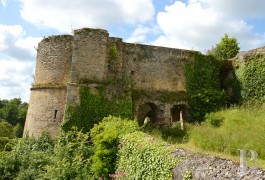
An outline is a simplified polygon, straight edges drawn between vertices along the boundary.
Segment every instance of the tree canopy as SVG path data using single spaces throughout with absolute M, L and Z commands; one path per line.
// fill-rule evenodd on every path
M 222 37 L 221 41 L 217 44 L 216 45 L 213 49 L 209 51 L 209 54 L 213 55 L 216 58 L 222 60 L 226 60 L 235 57 L 239 52 L 240 48 L 236 38 L 234 37 L 229 37 L 228 34 L 225 34 L 224 37 Z

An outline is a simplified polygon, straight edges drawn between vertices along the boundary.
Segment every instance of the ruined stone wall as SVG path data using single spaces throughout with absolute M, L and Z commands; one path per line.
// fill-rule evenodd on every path
M 123 51 L 123 56 L 126 66 L 126 76 L 130 77 L 132 82 L 132 93 L 134 104 L 134 112 L 140 123 L 143 122 L 145 116 L 150 116 L 154 119 L 156 124 L 170 124 L 172 121 L 172 113 L 174 106 L 181 104 L 182 106 L 186 106 L 186 99 L 185 64 L 190 61 L 193 61 L 195 52 L 193 51 L 160 47 L 126 43 L 125 43 Z M 145 113 L 143 109 L 147 110 Z
M 38 137 L 42 131 L 46 131 L 50 133 L 53 137 L 57 135 L 60 130 L 60 126 L 63 119 L 66 102 L 66 85 L 70 78 L 70 72 L 72 53 L 72 44 L 73 36 L 64 35 L 62 36 L 52 36 L 42 40 L 39 44 L 37 58 L 36 67 L 35 80 L 31 89 L 31 93 L 27 117 L 24 132 L 28 132 L 32 136 Z
M 107 60 L 107 47 L 106 49 L 108 38 L 108 32 L 104 30 L 96 29 L 90 29 L 86 28 L 84 29 L 74 30 L 74 39 L 73 50 L 74 48 L 71 67 L 71 82 L 83 83 L 87 83 L 92 81 L 102 81 L 106 78 Z
M 193 55 L 192 51 L 176 49 L 160 47 L 143 45 L 126 43 L 124 49 L 124 58 L 126 62 L 127 68 L 127 73 L 131 73 L 131 75 L 134 85 L 134 89 L 150 89 L 164 91 L 186 91 L 185 83 L 184 66 L 187 61 L 192 60 L 194 53 Z
M 119 38 L 110 37 L 107 31 L 99 29 L 93 29 L 85 28 L 76 30 L 73 36 L 67 35 L 53 36 L 46 38 L 39 43 L 37 58 L 35 80 L 32 90 L 25 131 L 30 131 L 31 134 L 38 136 L 40 131 L 45 129 L 50 132 L 58 132 L 60 128 L 59 123 L 54 123 L 53 115 L 58 113 L 64 114 L 65 105 L 71 105 L 80 103 L 79 87 L 84 86 L 103 86 L 106 91 L 106 95 L 110 100 L 121 96 L 132 97 L 135 115 L 139 112 L 143 118 L 147 115 L 154 112 L 140 112 L 142 105 L 148 103 L 145 109 L 155 111 L 154 118 L 162 122 L 164 120 L 169 122 L 172 115 L 171 109 L 178 104 L 185 104 L 185 92 L 186 90 L 184 68 L 186 62 L 194 60 L 194 51 L 176 49 L 144 45 L 125 43 Z M 61 122 L 63 118 L 63 114 L 57 121 L 55 122 Z

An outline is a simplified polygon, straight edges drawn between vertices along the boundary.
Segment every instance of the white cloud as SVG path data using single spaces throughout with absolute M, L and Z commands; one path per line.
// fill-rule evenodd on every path
M 29 101 L 30 87 L 33 80 L 32 76 L 34 67 L 35 66 L 35 62 L 22 62 L 14 59 L 10 60 L 0 59 L 0 65 L 1 69 L 0 74 L 0 99 L 9 99 L 17 97 L 19 97 L 24 101 Z
M 69 32 L 71 28 L 75 29 L 87 26 L 90 27 L 101 27 L 105 28 L 110 25 L 125 23 L 132 24 L 143 23 L 147 21 L 152 19 L 154 14 L 154 8 L 152 0 L 105 0 L 98 1 L 94 0 L 77 0 L 73 1 L 61 0 L 53 1 L 55 0 L 20 0 L 22 4 L 22 8 L 20 12 L 23 19 L 31 23 L 40 27 L 51 28 L 57 29 L 62 32 Z
M 25 32 L 22 27 L 23 26 L 17 25 L 10 26 L 2 25 L 0 23 L 0 51 L 1 55 L 5 55 L 7 57 L 23 61 L 28 60 L 33 60 L 36 54 L 36 50 L 34 48 L 41 39 L 40 37 L 34 38 L 36 37 L 27 36 Z
M 8 26 L 0 24 L 0 99 L 8 99 L 16 97 L 21 97 L 23 101 L 29 101 L 29 93 L 30 85 L 33 80 L 31 76 L 34 72 L 36 51 L 34 48 L 40 40 L 41 38 L 38 37 L 36 38 L 26 35 L 25 31 L 23 29 L 20 25 Z
M 140 43 L 144 42 L 146 38 L 146 34 L 151 31 L 150 28 L 146 27 L 142 25 L 139 25 L 133 32 L 131 36 L 132 37 L 129 37 L 126 41 L 126 42 L 135 43 Z
M 228 9 L 235 10 L 241 7 L 242 1 L 236 0 L 236 3 L 226 0 L 222 1 L 212 0 L 190 0 L 188 4 L 186 4 L 180 1 L 176 1 L 171 5 L 165 7 L 165 12 L 159 12 L 157 16 L 157 22 L 163 34 L 154 41 L 153 44 L 179 48 L 199 50 L 203 52 L 220 41 L 226 32 L 229 36 L 233 36 L 237 38 L 240 44 L 242 51 L 260 46 L 265 42 L 264 34 L 253 33 L 253 27 L 245 22 L 239 15 L 231 15 L 234 13 L 228 13 Z M 254 13 L 255 9 L 250 9 L 247 13 L 249 17 L 254 15 L 261 17 L 261 13 Z M 259 4 L 263 3 L 259 0 Z M 222 2 L 222 9 L 220 2 Z M 242 7 L 245 8 L 246 4 Z M 233 5 L 233 8 L 230 6 Z M 224 8 L 229 6 L 228 8 Z
M 6 7 L 7 3 L 6 5 L 7 0 L 2 0 L 0 1 L 3 6 Z

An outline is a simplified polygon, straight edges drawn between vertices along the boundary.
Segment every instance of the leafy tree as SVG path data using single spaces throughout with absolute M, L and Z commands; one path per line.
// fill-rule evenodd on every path
M 6 150 L 6 146 L 7 144 L 11 145 L 13 142 L 12 138 L 14 138 L 13 128 L 12 125 L 7 122 L 8 121 L 2 120 L 0 118 L 0 151 L 5 150 Z
M 11 124 L 4 120 L 0 119 L 0 137 L 4 137 L 13 138 L 14 133 L 13 132 L 13 128 Z
M 28 107 L 28 103 L 24 102 L 23 104 L 20 98 L 13 98 L 15 99 L 7 100 L 0 100 L 0 118 L 5 120 L 7 121 L 14 126 L 15 125 L 18 123 L 23 127 L 24 127 L 27 111 Z
M 54 142 L 47 133 L 44 133 L 37 139 L 25 137 L 16 140 L 16 144 L 11 152 L 0 152 L 0 179 L 8 180 L 15 179 L 25 180 L 38 179 L 63 179 L 67 180 L 82 179 L 95 179 L 90 169 L 92 159 L 93 147 L 88 135 L 83 133 L 75 128 L 65 133 L 63 131 Z
M 218 59 L 222 60 L 226 60 L 234 57 L 238 54 L 240 49 L 239 44 L 237 41 L 237 39 L 233 37 L 229 38 L 229 37 L 226 33 L 223 38 L 221 40 L 213 49 L 208 52 L 208 54 L 212 55 Z

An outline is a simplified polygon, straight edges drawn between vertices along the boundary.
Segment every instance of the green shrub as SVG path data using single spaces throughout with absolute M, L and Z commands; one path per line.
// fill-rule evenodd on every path
M 168 144 L 163 141 L 161 141 L 141 132 L 135 132 L 122 136 L 121 143 L 118 154 L 118 160 L 117 171 L 122 171 L 124 175 L 126 180 L 137 179 L 172 179 L 173 168 L 176 167 L 177 163 L 180 160 L 173 155 L 175 147 Z
M 14 135 L 15 137 L 20 138 L 23 136 L 23 132 L 24 130 L 22 126 L 20 126 L 22 125 L 18 123 L 13 127 Z
M 53 146 L 48 143 L 51 141 L 47 134 L 43 134 L 39 139 L 40 141 L 34 139 L 28 138 L 23 138 L 17 140 L 16 144 L 11 152 L 2 152 L 0 159 L 0 179 L 7 179 L 5 180 L 12 179 L 37 179 L 41 173 L 42 174 L 46 172 L 44 168 L 47 164 L 51 163 L 50 157 L 52 153 Z
M 115 167 L 118 149 L 119 141 L 119 137 L 122 135 L 136 131 L 138 129 L 138 125 L 136 121 L 134 121 L 127 119 L 123 119 L 116 117 L 111 116 L 104 118 L 100 123 L 94 126 L 90 133 L 95 147 L 95 153 L 93 156 L 93 163 L 91 169 L 97 178 L 101 177 L 108 178 L 108 174 L 116 172 L 115 171 Z
M 13 128 L 11 124 L 4 120 L 0 119 L 0 151 L 7 150 L 11 150 L 13 145 L 14 139 L 13 141 L 14 135 Z
M 0 152 L 0 179 L 10 180 L 13 179 L 74 179 L 95 179 L 90 169 L 91 165 L 91 158 L 94 151 L 93 146 L 89 139 L 88 135 L 81 132 L 76 129 L 72 129 L 66 133 L 62 132 L 56 140 L 52 140 L 47 133 L 43 133 L 38 139 L 30 138 L 24 138 L 18 139 L 16 144 L 11 152 Z
M 11 124 L 6 121 L 2 119 L 0 119 L 0 137 L 4 137 L 13 138 L 14 136 L 13 128 Z
M 223 122 L 224 118 L 225 117 L 219 116 L 215 113 L 209 113 L 211 114 L 206 114 L 205 119 L 205 123 L 214 127 L 220 127 Z
M 89 136 L 76 129 L 78 128 L 74 128 L 66 133 L 62 131 L 57 138 L 53 153 L 51 157 L 51 163 L 46 166 L 45 167 L 46 172 L 40 175 L 41 178 L 46 179 L 70 179 L 68 180 L 77 179 L 94 179 L 90 169 L 92 161 L 91 158 L 95 149 L 89 139 Z

